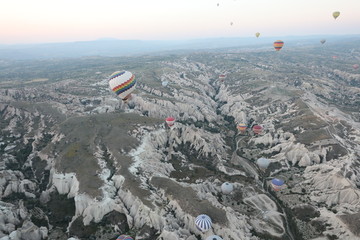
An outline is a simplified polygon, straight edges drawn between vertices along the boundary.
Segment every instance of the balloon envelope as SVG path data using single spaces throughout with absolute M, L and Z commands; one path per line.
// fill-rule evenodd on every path
M 335 11 L 334 13 L 333 11 L 333 16 L 336 20 L 337 17 L 339 17 L 340 13 L 339 11 Z
M 162 83 L 162 87 L 163 85 L 164 87 L 168 85 L 168 81 L 163 81 Z
M 253 132 L 256 134 L 260 134 L 261 133 L 263 128 L 259 125 L 255 125 L 254 127 L 253 125 Z
M 207 237 L 206 240 L 224 240 L 222 238 L 216 235 L 214 235 Z
M 121 235 L 115 240 L 133 240 L 133 238 L 127 235 Z
M 233 185 L 231 183 L 227 182 L 226 182 L 221 185 L 221 189 L 224 194 L 230 194 L 233 190 Z
M 284 184 L 284 181 L 280 179 L 276 178 L 274 178 L 273 180 L 272 178 L 271 184 L 274 190 L 277 191 L 281 190 Z
M 175 121 L 175 118 L 173 117 L 167 117 L 165 120 L 167 124 L 169 127 L 174 125 Z
M 325 39 L 321 39 L 323 40 L 320 40 L 321 44 L 323 44 L 327 41 Z
M 254 34 L 256 35 L 255 36 L 258 38 L 260 35 L 260 33 L 258 32 Z
M 237 129 L 242 132 L 242 133 L 246 131 L 247 127 L 248 126 L 244 123 L 241 123 L 237 125 Z
M 270 162 L 270 160 L 266 158 L 259 158 L 257 161 L 257 165 L 261 168 L 265 169 L 269 166 Z
M 284 43 L 282 40 L 279 40 L 275 41 L 273 45 L 276 51 L 282 50 L 280 49 L 283 47 Z
M 359 68 L 359 64 L 354 64 L 353 67 L 355 70 Z
M 209 230 L 211 228 L 212 224 L 211 218 L 208 215 L 202 214 L 195 219 L 195 224 L 198 229 L 203 232 L 205 232 Z
M 117 71 L 110 75 L 108 79 L 109 83 L 109 85 L 112 91 L 123 100 L 127 100 L 128 98 L 134 90 L 136 85 L 135 75 L 128 71 Z
M 225 74 L 220 74 L 219 76 L 219 80 L 222 82 L 225 80 L 226 76 Z

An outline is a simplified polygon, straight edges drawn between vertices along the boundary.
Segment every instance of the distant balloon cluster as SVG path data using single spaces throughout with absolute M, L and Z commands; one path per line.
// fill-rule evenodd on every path
M 108 81 L 111 90 L 120 98 L 125 102 L 129 100 L 133 91 L 134 91 L 137 83 L 134 74 L 125 70 L 120 71 L 116 71 L 109 76 Z M 257 124 L 252 118 L 247 122 L 241 122 L 236 125 L 239 135 L 245 135 L 247 134 L 256 137 L 263 134 L 264 126 Z M 207 214 L 200 214 L 195 218 L 194 223 L 196 227 L 200 232 L 204 233 L 208 231 L 212 228 L 212 219 Z M 264 157 L 260 157 L 255 162 L 261 173 L 265 173 L 271 164 L 271 160 Z M 276 192 L 282 190 L 285 185 L 285 181 L 280 178 L 272 178 L 268 185 Z M 234 190 L 234 185 L 229 182 L 224 182 L 220 188 L 222 194 L 227 195 L 231 195 Z M 175 117 L 170 116 L 165 118 L 166 129 L 174 129 L 176 121 Z M 284 41 L 280 40 L 274 41 L 273 46 L 276 51 L 280 51 L 284 45 Z M 120 235 L 116 240 L 133 240 L 132 236 L 126 235 Z M 211 235 L 206 238 L 206 240 L 223 240 L 219 235 Z M 217 75 L 219 82 L 224 82 L 227 77 L 226 73 Z M 340 11 L 335 11 L 332 15 L 335 20 L 340 16 Z M 169 83 L 168 81 L 161 81 L 162 87 L 167 87 Z M 359 64 L 355 64 L 351 67 L 355 70 L 359 69 Z M 260 32 L 256 32 L 254 37 L 258 38 L 261 36 Z M 321 39 L 320 41 L 321 45 L 326 43 L 326 39 Z M 337 56 L 333 56 L 333 59 L 337 59 Z M 230 22 L 231 27 L 234 22 Z M 217 3 L 217 7 L 221 4 Z

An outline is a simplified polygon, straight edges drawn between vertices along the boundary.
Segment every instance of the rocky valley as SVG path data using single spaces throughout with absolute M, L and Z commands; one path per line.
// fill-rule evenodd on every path
M 143 240 L 200 240 L 216 234 L 226 240 L 348 240 L 360 239 L 360 71 L 351 67 L 360 61 L 360 47 L 357 41 L 348 41 L 339 48 L 337 44 L 297 46 L 280 51 L 237 48 L 132 57 L 87 57 L 76 59 L 20 60 L 4 60 L 0 62 L 0 240 L 85 239 L 101 240 L 114 239 L 122 233 Z M 137 81 L 136 89 L 128 103 L 124 103 L 109 90 L 108 75 L 123 68 L 135 74 Z M 195 217 L 206 213 L 212 220 L 212 228 L 205 233 L 195 227 Z M 263 131 L 256 135 L 250 130 L 243 133 L 238 131 L 237 124 L 250 122 L 262 125 Z M 274 191 L 270 184 L 273 178 L 284 179 L 285 187 L 279 191 Z M 234 190 L 229 194 L 222 194 L 221 186 L 225 181 L 233 184 Z M 265 169 L 259 168 L 255 161 L 262 157 L 269 159 L 271 164 Z M 174 126 L 168 127 L 164 121 L 169 115 L 176 119 Z M 218 80 L 221 74 L 227 75 L 223 81 Z

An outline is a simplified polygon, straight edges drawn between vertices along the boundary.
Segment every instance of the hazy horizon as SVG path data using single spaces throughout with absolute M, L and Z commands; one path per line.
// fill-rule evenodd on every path
M 4 2 L 0 11 L 0 26 L 2 30 L 0 44 L 19 44 L 71 42 L 80 41 L 92 41 L 105 38 L 113 38 L 121 40 L 187 40 L 209 38 L 219 38 L 254 37 L 255 32 L 260 32 L 260 37 L 283 36 L 330 35 L 348 35 L 359 34 L 360 15 L 358 9 L 360 9 L 360 2 L 356 0 L 341 2 L 337 0 L 299 1 L 293 1 L 279 0 L 275 1 L 267 0 L 244 1 L 236 0 L 217 1 L 213 0 L 202 0 L 192 1 L 188 0 L 171 2 L 163 0 L 146 1 L 142 0 L 124 1 L 120 2 L 115 0 L 99 1 L 88 1 L 82 0 L 74 1 L 66 0 L 59 2 L 40 0 L 27 1 L 22 0 Z M 331 14 L 335 11 L 340 11 L 340 16 L 335 20 Z

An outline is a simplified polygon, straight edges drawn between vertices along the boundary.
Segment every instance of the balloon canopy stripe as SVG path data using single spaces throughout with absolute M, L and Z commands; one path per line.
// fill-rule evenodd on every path
M 112 89 L 116 94 L 119 94 L 127 90 L 136 84 L 135 76 L 133 74 L 132 77 L 130 79 L 123 83 L 117 86 Z
M 124 74 L 126 72 L 124 71 L 120 72 L 116 72 L 112 74 L 109 78 L 109 80 L 111 80 Z
M 114 92 L 118 95 L 125 92 L 131 88 L 136 84 L 136 81 L 133 82 L 129 84 L 130 85 L 123 87 L 125 88 L 119 89 L 118 91 Z

